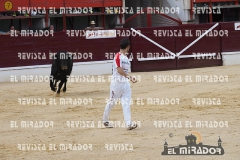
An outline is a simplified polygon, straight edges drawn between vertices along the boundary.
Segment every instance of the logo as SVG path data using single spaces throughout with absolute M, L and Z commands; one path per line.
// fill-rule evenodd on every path
M 191 132 L 191 134 L 187 136 L 185 136 L 185 140 L 187 141 L 187 145 L 181 145 L 172 147 L 168 147 L 168 144 L 165 138 L 164 149 L 164 151 L 160 154 L 165 155 L 222 155 L 224 154 L 224 150 L 222 147 L 222 142 L 219 135 L 219 138 L 217 142 L 218 145 L 216 146 L 205 145 L 201 142 L 202 140 L 201 134 L 198 132 Z
M 92 31 L 86 31 L 86 39 L 93 39 L 108 38 L 116 38 L 116 30 L 94 30 Z
M 220 7 L 194 7 L 193 10 L 194 14 L 221 14 L 221 10 Z
M 129 66 L 129 62 L 125 61 L 122 61 L 123 64 L 128 64 Z
M 240 30 L 240 23 L 234 23 L 235 30 Z
M 4 5 L 4 8 L 7 10 L 11 10 L 13 6 L 12 2 L 8 1 L 6 1 Z

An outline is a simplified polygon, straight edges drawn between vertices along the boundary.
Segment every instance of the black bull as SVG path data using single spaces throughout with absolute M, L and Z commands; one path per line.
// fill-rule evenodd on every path
M 50 82 L 50 86 L 52 91 L 56 92 L 56 89 L 57 91 L 57 93 L 60 94 L 60 90 L 61 90 L 63 84 L 64 84 L 63 91 L 64 92 L 66 92 L 66 89 L 67 79 L 70 75 L 72 71 L 73 65 L 73 60 L 72 55 L 68 53 L 65 51 L 61 51 L 54 55 L 52 66 L 51 69 Z M 58 90 L 57 90 L 56 85 L 59 80 L 60 80 L 60 82 L 58 86 Z

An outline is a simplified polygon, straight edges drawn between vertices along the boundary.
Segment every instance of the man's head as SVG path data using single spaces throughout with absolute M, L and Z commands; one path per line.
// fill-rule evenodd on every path
M 54 32 L 54 26 L 52 25 L 50 25 L 49 30 L 53 30 Z
M 121 40 L 120 45 L 120 49 L 122 50 L 126 50 L 126 52 L 128 52 L 130 48 L 130 42 L 128 38 L 125 38 Z
M 91 21 L 90 24 L 90 28 L 94 28 L 96 24 L 95 21 Z
M 14 26 L 10 25 L 12 26 L 9 26 L 9 30 L 15 30 Z

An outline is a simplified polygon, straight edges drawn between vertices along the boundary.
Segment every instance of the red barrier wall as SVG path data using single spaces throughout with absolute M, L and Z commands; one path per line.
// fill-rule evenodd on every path
M 224 30 L 228 30 L 228 36 L 226 37 L 222 37 L 221 40 L 221 48 L 222 52 L 227 52 L 240 51 L 240 30 L 235 30 L 234 27 L 234 23 L 221 23 L 221 29 Z
M 166 53 L 167 52 L 163 50 L 155 45 L 151 43 L 147 40 L 137 35 L 138 36 L 131 36 L 131 46 L 132 50 L 131 50 L 134 56 L 134 58 L 132 62 L 132 71 L 152 71 L 163 70 L 176 69 L 176 60 L 163 60 L 143 61 L 138 61 L 137 57 L 138 55 L 142 58 L 147 58 L 147 54 L 150 53 L 157 55 L 155 54 L 159 53 L 161 55 Z M 159 28 L 140 28 L 135 30 L 141 30 L 141 33 L 146 36 L 150 38 L 154 41 L 160 44 L 172 52 L 175 52 L 175 37 L 169 37 L 161 38 L 154 36 L 153 30 L 157 29 Z M 174 29 L 174 27 L 163 27 L 160 29 L 168 29 L 166 30 Z
M 83 37 L 70 37 L 64 32 L 56 32 L 53 37 L 20 37 L 0 36 L 0 52 L 1 56 L 0 61 L 0 68 L 9 67 L 23 66 L 36 65 L 51 64 L 52 60 L 49 57 L 49 51 L 54 52 L 64 50 L 73 52 L 88 53 L 93 53 L 93 59 L 77 59 L 73 62 L 101 61 L 104 60 L 109 60 L 106 53 L 117 53 L 119 50 L 119 43 L 122 38 L 122 35 L 117 35 L 117 38 L 101 39 L 96 39 L 88 40 Z M 160 55 L 166 53 L 165 51 L 141 37 L 137 35 L 138 36 L 130 36 L 132 59 L 132 71 L 156 71 L 174 69 L 190 68 L 201 67 L 218 66 L 222 65 L 222 59 L 211 59 L 178 58 L 165 60 L 137 61 L 139 60 L 136 58 L 146 58 L 149 52 L 154 54 L 159 53 Z M 141 30 L 141 33 L 158 43 L 172 52 L 176 54 L 196 39 L 195 30 L 207 30 L 215 24 L 203 24 L 201 25 L 192 25 L 168 27 L 146 28 L 135 29 L 137 30 Z M 221 52 L 236 51 L 240 51 L 240 45 L 237 44 L 240 40 L 240 31 L 235 31 L 234 27 L 234 23 L 220 23 L 214 30 L 227 30 L 229 35 L 221 37 L 204 37 L 195 44 L 185 51 L 182 55 L 192 55 L 192 53 L 216 53 L 221 55 Z M 178 36 L 178 37 L 170 36 L 172 37 L 156 37 L 154 34 L 154 30 L 181 30 L 182 34 L 186 30 L 192 30 L 193 37 Z M 45 60 L 21 60 L 18 56 L 18 52 L 37 52 L 46 53 L 47 59 Z M 126 32 L 126 29 L 118 29 L 120 30 Z
M 132 62 L 133 68 L 132 66 L 132 71 L 152 71 L 159 70 L 178 69 L 191 68 L 202 67 L 217 66 L 222 65 L 221 52 L 221 36 L 205 36 L 198 41 L 181 54 L 182 55 L 207 54 L 211 54 L 215 53 L 221 57 L 214 56 L 216 57 L 201 57 L 201 59 L 191 58 L 177 58 L 174 60 L 161 60 L 139 61 L 136 59 Z M 176 54 L 181 51 L 199 37 L 201 37 L 196 35 L 196 31 L 208 30 L 215 24 L 203 24 L 199 25 L 188 25 L 169 27 L 143 28 L 145 29 L 139 28 L 145 36 L 146 36 L 164 47 L 172 52 Z M 131 41 L 134 55 L 138 52 L 143 52 L 144 58 L 147 54 L 147 52 L 158 52 L 163 53 L 167 52 L 148 41 L 142 37 L 137 36 L 135 37 L 131 37 Z M 214 30 L 219 32 L 221 25 L 220 23 Z M 173 33 L 177 34 L 177 36 L 172 36 L 170 31 L 174 31 Z M 167 31 L 165 36 L 162 31 Z M 214 58 L 221 58 L 219 59 L 212 59 Z M 155 36 L 157 32 L 157 37 Z M 185 34 L 188 33 L 188 36 Z
M 74 59 L 74 62 L 81 62 L 96 61 L 109 60 L 105 53 L 115 53 L 119 51 L 119 43 L 122 37 L 113 38 L 99 39 L 93 39 L 89 40 L 84 37 L 70 37 L 64 32 L 55 32 L 53 37 L 20 37 L 0 36 L 0 54 L 5 56 L 0 57 L 0 68 L 9 67 L 23 66 L 38 65 L 51 64 L 53 60 L 49 58 L 49 52 L 53 53 L 54 52 L 62 51 L 77 52 L 82 54 L 87 53 L 92 53 L 92 60 L 90 57 L 86 59 L 82 58 Z M 46 55 L 46 59 L 21 59 L 18 57 L 18 53 L 24 53 L 22 52 L 33 53 L 41 53 Z
M 211 54 L 215 53 L 217 54 L 221 54 L 221 37 L 219 36 L 213 37 L 215 36 L 209 37 L 211 36 L 205 36 L 202 38 L 185 51 L 180 55 L 184 55 L 205 54 Z M 192 37 L 184 37 L 186 36 L 176 38 L 176 53 L 180 52 L 182 50 L 187 46 L 190 44 L 199 37 L 201 36 L 197 36 L 195 31 L 208 30 L 215 24 L 202 24 L 200 25 L 194 25 L 186 26 L 176 27 L 177 29 L 179 28 L 184 34 L 184 30 L 186 33 L 186 30 L 190 30 L 192 34 Z M 222 65 L 222 59 L 207 59 L 207 57 L 203 58 L 203 56 L 201 59 L 191 58 L 181 58 L 177 60 L 177 69 L 188 68 L 206 67 L 213 66 L 217 66 Z M 212 30 L 214 30 L 219 32 L 220 28 L 220 24 L 217 27 Z

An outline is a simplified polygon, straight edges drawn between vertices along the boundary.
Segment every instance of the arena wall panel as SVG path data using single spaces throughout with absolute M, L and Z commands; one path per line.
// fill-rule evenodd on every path
M 227 30 L 228 32 L 228 36 L 222 37 L 221 40 L 222 43 L 221 44 L 222 52 L 231 52 L 240 51 L 240 44 L 239 46 L 240 38 L 240 30 L 235 30 L 234 25 L 234 23 L 221 23 L 221 30 Z
M 192 56 L 198 54 L 216 54 L 216 56 L 206 56 L 208 57 L 203 56 L 199 58 L 180 58 L 176 57 L 176 59 L 172 60 L 159 60 L 139 61 L 135 58 L 132 62 L 132 71 L 150 71 L 161 70 L 176 69 L 191 68 L 200 67 L 217 66 L 222 65 L 221 50 L 221 36 L 212 37 L 208 36 L 209 37 L 205 36 L 202 38 L 186 50 L 180 55 L 185 56 Z M 176 54 L 182 50 L 198 38 L 199 36 L 196 35 L 197 31 L 207 30 L 211 28 L 214 24 L 203 24 L 201 25 L 190 25 L 167 27 L 145 28 L 140 28 L 142 34 L 143 34 L 152 40 L 161 45 L 172 52 Z M 143 53 L 143 56 L 146 57 L 148 52 L 154 53 L 158 52 L 163 53 L 167 52 L 163 50 L 142 37 L 136 36 L 132 36 L 131 41 L 133 53 L 135 56 L 138 52 Z M 165 35 L 161 34 L 156 36 L 157 31 L 166 31 L 175 30 L 178 36 L 173 36 L 170 34 Z M 186 30 L 191 32 L 191 36 L 185 36 Z M 221 28 L 219 24 L 214 30 L 218 32 Z
M 153 60 L 139 61 L 138 58 L 149 58 L 148 53 L 152 54 L 153 55 L 166 55 L 166 51 L 158 47 L 142 37 L 137 35 L 133 36 L 135 34 L 132 34 L 131 39 L 131 50 L 133 55 L 132 66 L 132 70 L 133 72 L 144 71 L 154 71 L 165 70 L 176 69 L 176 59 L 160 60 Z M 154 31 L 155 30 L 160 29 L 158 28 L 139 28 L 135 30 L 140 30 L 142 34 L 148 37 L 154 41 L 165 47 L 167 49 L 175 53 L 175 37 L 159 37 L 155 36 Z M 169 30 L 174 29 L 173 27 L 161 27 L 161 29 Z
M 189 68 L 206 67 L 213 66 L 218 66 L 222 65 L 221 50 L 221 37 L 219 36 L 204 36 L 195 43 L 185 51 L 181 54 L 182 56 L 187 55 L 196 55 L 203 54 L 201 55 L 214 54 L 217 56 L 202 56 L 198 58 L 181 58 L 177 60 L 177 67 L 178 69 Z M 197 35 L 197 31 L 208 30 L 215 24 L 203 24 L 199 25 L 179 26 L 175 27 L 178 28 L 183 32 L 187 30 L 191 30 L 192 36 L 193 37 L 186 37 L 184 36 L 180 37 L 176 37 L 176 53 L 180 52 L 182 50 L 194 41 L 201 36 Z M 218 32 L 219 32 L 220 28 L 219 24 L 217 27 L 212 30 Z
M 49 53 L 55 53 L 59 51 L 64 51 L 75 52 L 77 51 L 81 56 L 85 53 L 92 53 L 92 59 L 89 55 L 87 59 L 82 58 L 74 59 L 74 62 L 81 62 L 100 61 L 109 60 L 105 53 L 115 53 L 119 52 L 119 43 L 122 38 L 123 37 L 117 36 L 117 38 L 93 39 L 87 39 L 84 37 L 70 37 L 64 32 L 55 32 L 53 37 L 21 37 L 19 34 L 19 37 L 1 36 L 0 39 L 0 54 L 4 56 L 0 60 L 0 68 L 26 66 L 51 64 L 53 60 L 49 58 L 51 54 Z M 44 52 L 47 59 L 20 59 L 19 53 L 41 53 L 42 56 Z

